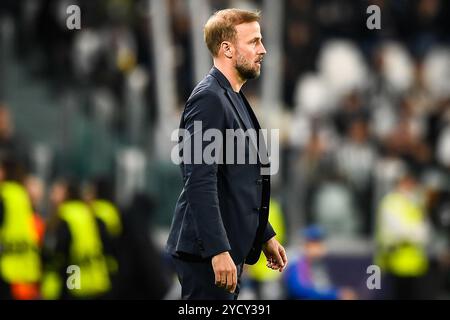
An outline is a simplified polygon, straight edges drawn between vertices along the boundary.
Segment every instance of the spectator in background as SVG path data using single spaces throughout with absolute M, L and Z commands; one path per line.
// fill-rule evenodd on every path
M 413 173 L 406 171 L 398 180 L 393 191 L 386 195 L 381 201 L 377 215 L 376 236 L 376 249 L 375 262 L 386 274 L 392 286 L 393 299 L 413 299 L 422 298 L 423 280 L 429 268 L 429 262 L 426 250 L 430 237 L 430 229 L 424 199 L 421 193 L 421 186 Z
M 154 241 L 152 237 L 151 218 L 155 208 L 154 202 L 147 196 L 143 194 L 137 194 L 134 199 L 130 207 L 124 211 L 123 220 L 123 231 L 120 243 L 119 277 L 120 285 L 119 290 L 120 294 L 119 299 L 162 299 L 167 293 L 170 287 L 170 276 L 163 262 L 163 254 Z
M 21 164 L 26 171 L 29 167 L 29 159 L 27 143 L 22 138 L 15 134 L 14 130 L 13 119 L 10 111 L 7 105 L 0 102 L 0 160 L 2 159 L 13 158 Z
M 412 108 L 411 102 L 405 98 L 400 101 L 399 108 L 399 113 L 396 127 L 387 137 L 383 143 L 388 149 L 398 156 L 404 158 L 412 165 L 421 168 L 425 167 L 431 161 L 431 153 L 429 147 L 424 140 L 426 129 L 422 118 L 417 115 Z
M 332 285 L 327 271 L 323 263 L 323 259 L 326 254 L 326 247 L 324 242 L 325 234 L 321 227 L 315 225 L 311 225 L 305 229 L 302 235 L 305 241 L 300 255 L 288 268 L 284 277 L 287 299 L 303 299 L 326 300 L 335 300 L 339 299 L 346 300 L 351 300 L 356 299 L 356 294 L 351 288 L 338 288 Z
M 315 10 L 313 1 L 294 1 L 290 0 L 285 2 L 285 11 L 287 15 L 284 21 L 284 45 L 283 68 L 284 76 L 283 97 L 285 104 L 289 107 L 294 107 L 294 93 L 296 84 L 299 77 L 304 73 L 314 69 L 315 56 L 317 55 L 318 47 L 317 35 L 315 31 L 317 27 L 317 22 L 315 16 Z
M 372 199 L 373 189 L 372 172 L 377 156 L 376 150 L 369 140 L 369 135 L 367 122 L 361 118 L 355 118 L 349 122 L 346 137 L 336 152 L 336 163 L 338 168 L 338 172 L 345 176 L 351 187 L 355 197 L 359 211 L 362 214 L 361 219 L 363 223 L 363 231 L 365 235 L 370 235 L 372 231 Z
M 314 217 L 313 222 L 322 225 L 330 237 L 337 238 L 344 238 L 349 239 L 356 238 L 360 235 L 361 227 L 361 215 L 356 205 L 355 196 L 345 179 L 341 176 L 332 172 L 329 175 L 325 176 L 317 188 L 315 193 L 312 197 L 312 205 L 311 209 Z
M 299 154 L 299 158 L 293 169 L 294 177 L 298 177 L 295 188 L 296 188 L 297 194 L 305 194 L 303 201 L 305 203 L 300 203 L 299 207 L 304 208 L 306 224 L 310 224 L 315 220 L 313 209 L 313 197 L 316 193 L 325 175 L 330 172 L 332 165 L 331 161 L 332 149 L 327 133 L 327 129 L 321 125 L 319 120 L 313 120 L 311 126 L 311 133 L 304 149 Z M 298 197 L 295 197 L 295 201 L 298 201 Z
M 176 63 L 177 92 L 179 92 L 179 104 L 181 104 L 188 99 L 193 88 L 194 79 L 193 78 L 193 70 L 191 62 L 193 59 L 192 52 L 193 52 L 191 39 L 190 36 L 190 21 L 188 13 L 188 2 L 184 1 L 170 1 L 169 7 L 171 11 L 172 20 L 172 24 L 171 28 L 174 36 L 174 43 L 177 47 L 176 52 L 177 52 Z
M 333 119 L 336 128 L 339 135 L 343 136 L 348 133 L 352 124 L 356 120 L 360 120 L 364 122 L 368 120 L 369 116 L 369 112 L 363 104 L 362 97 L 359 92 L 351 92 L 342 99 L 342 102 L 338 109 L 337 109 Z

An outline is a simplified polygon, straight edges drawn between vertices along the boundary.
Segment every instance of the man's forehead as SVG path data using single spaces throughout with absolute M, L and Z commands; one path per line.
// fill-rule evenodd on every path
M 260 38 L 262 37 L 261 32 L 260 26 L 258 22 L 254 21 L 254 22 L 247 23 L 243 23 L 236 26 L 236 30 L 237 32 L 238 38 L 243 39 L 247 39 Z

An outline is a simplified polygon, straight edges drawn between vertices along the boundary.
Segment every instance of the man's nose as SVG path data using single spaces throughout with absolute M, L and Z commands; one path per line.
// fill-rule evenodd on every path
M 265 55 L 267 52 L 263 44 L 261 43 L 260 51 L 259 54 L 261 54 Z

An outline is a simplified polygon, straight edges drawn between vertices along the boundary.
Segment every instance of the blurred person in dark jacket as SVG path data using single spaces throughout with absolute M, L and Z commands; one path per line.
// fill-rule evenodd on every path
M 147 299 L 156 300 L 163 299 L 167 293 L 171 284 L 171 276 L 164 265 L 163 256 L 163 252 L 158 247 L 153 238 L 151 223 L 152 214 L 155 209 L 155 205 L 151 198 L 144 194 L 137 194 L 129 208 L 124 211 L 123 220 L 123 231 L 121 237 L 119 248 L 120 248 L 119 263 L 120 268 L 119 273 L 120 283 L 119 290 L 120 294 L 119 299 Z
M 43 299 L 100 299 L 111 298 L 111 283 L 108 262 L 108 258 L 111 254 L 111 243 L 105 226 L 101 220 L 96 217 L 88 205 L 82 201 L 80 191 L 77 183 L 72 181 L 59 180 L 52 187 L 50 198 L 53 212 L 49 221 L 44 246 L 44 266 L 45 270 L 42 288 Z
M 305 229 L 302 233 L 305 242 L 303 246 L 301 255 L 291 263 L 286 272 L 284 278 L 286 289 L 287 299 L 338 300 L 351 300 L 356 299 L 356 294 L 351 288 L 338 288 L 332 284 L 328 272 L 325 267 L 323 260 L 326 254 L 326 247 L 324 242 L 325 234 L 322 228 L 316 225 L 311 225 Z
M 362 228 L 364 235 L 371 235 L 373 230 L 372 222 L 373 218 L 372 210 L 373 206 L 372 199 L 373 191 L 373 175 L 372 171 L 377 159 L 377 152 L 374 145 L 370 139 L 368 124 L 364 118 L 356 116 L 354 118 L 347 118 L 347 133 L 336 152 L 336 159 L 337 169 L 346 179 L 353 192 L 358 212 L 361 216 Z
M 30 164 L 29 159 L 27 142 L 21 137 L 15 133 L 14 128 L 13 119 L 10 111 L 6 104 L 2 104 L 0 101 L 0 159 L 13 159 L 21 164 L 25 168 L 23 169 L 28 169 Z

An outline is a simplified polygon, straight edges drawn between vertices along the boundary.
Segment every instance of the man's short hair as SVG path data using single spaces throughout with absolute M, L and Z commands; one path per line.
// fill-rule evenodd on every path
M 236 38 L 237 32 L 235 27 L 243 23 L 259 22 L 261 16 L 259 11 L 251 11 L 232 8 L 234 9 L 226 9 L 215 12 L 209 19 L 205 25 L 204 30 L 204 39 L 211 54 L 215 57 L 217 57 L 221 43 L 225 41 L 235 42 Z

